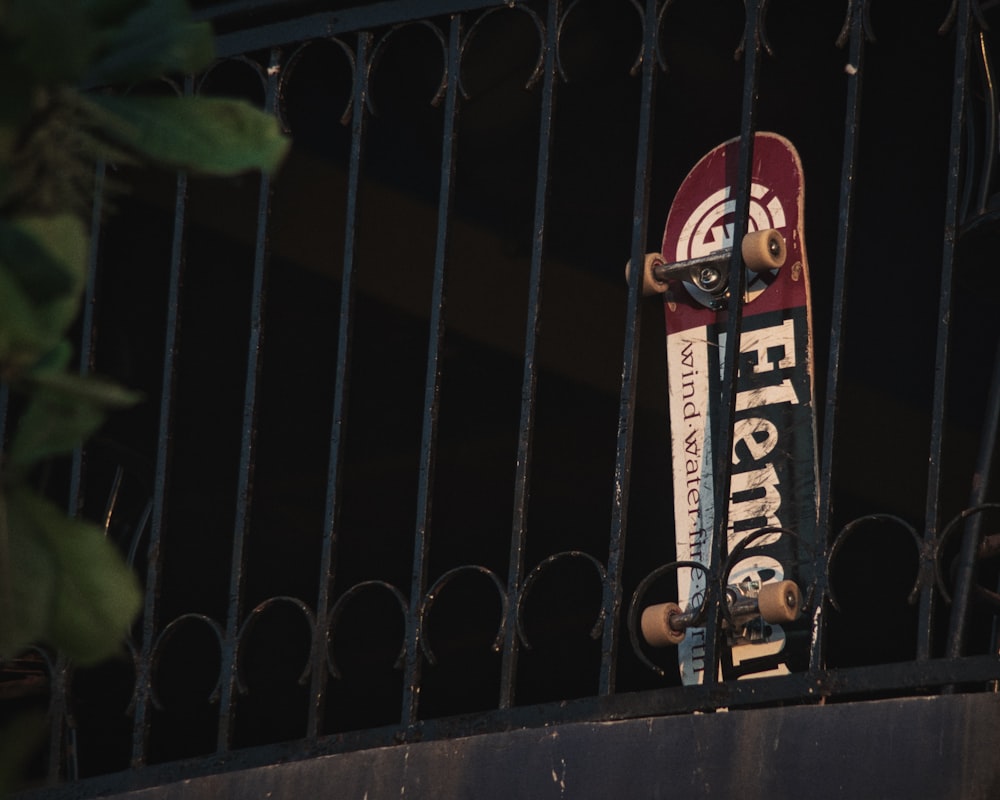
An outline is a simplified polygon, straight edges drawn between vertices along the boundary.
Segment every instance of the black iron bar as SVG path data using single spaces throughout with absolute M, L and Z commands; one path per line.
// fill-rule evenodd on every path
M 852 236 L 857 161 L 860 133 L 862 88 L 865 47 L 864 7 L 869 0 L 851 0 L 848 60 L 845 71 L 847 90 L 840 188 L 837 243 L 835 255 L 828 370 L 823 415 L 823 436 L 820 455 L 819 502 L 816 557 L 813 566 L 813 576 L 816 582 L 816 614 L 813 625 L 810 654 L 810 668 L 815 669 L 823 668 L 826 659 L 825 624 L 825 607 L 828 549 L 831 534 L 833 509 L 832 489 L 834 481 L 834 454 L 842 352 L 845 334 L 848 269 Z
M 341 501 L 343 452 L 354 316 L 354 289 L 357 261 L 356 249 L 359 223 L 358 196 L 363 155 L 363 145 L 367 119 L 368 63 L 372 36 L 367 33 L 359 33 L 356 45 L 351 106 L 351 145 L 346 196 L 345 238 L 338 329 L 337 355 L 327 478 L 324 537 L 321 551 L 316 620 L 311 656 L 311 690 L 306 734 L 312 738 L 320 734 L 325 707 L 326 689 L 328 678 L 328 630 L 330 618 L 330 595 L 335 572 L 336 548 Z
M 93 201 L 91 210 L 90 235 L 88 246 L 87 273 L 81 310 L 80 333 L 80 352 L 78 362 L 78 374 L 85 375 L 92 371 L 94 362 L 96 290 L 98 256 L 100 248 L 101 221 L 103 213 L 103 200 L 106 166 L 102 159 L 95 165 Z M 83 448 L 77 448 L 73 451 L 68 498 L 68 513 L 72 516 L 79 514 L 82 501 L 82 488 L 84 480 L 85 462 Z
M 561 5 L 559 0 L 549 0 L 545 25 L 545 47 L 536 175 L 534 220 L 527 306 L 520 414 L 515 472 L 513 514 L 507 584 L 506 590 L 508 599 L 502 655 L 499 708 L 509 708 L 514 704 L 519 646 L 517 634 L 517 617 L 524 570 L 524 552 L 527 534 L 527 516 L 537 388 L 537 350 L 541 319 L 543 264 L 548 185 L 557 72 L 557 53 Z
M 970 0 L 959 0 L 957 8 L 950 143 L 948 161 L 948 177 L 944 224 L 944 235 L 937 321 L 937 338 L 935 354 L 935 375 L 929 448 L 929 460 L 924 527 L 924 553 L 921 568 L 924 577 L 919 606 L 917 649 L 917 659 L 926 659 L 931 656 L 932 638 L 936 601 L 934 581 L 930 579 L 933 566 L 932 559 L 940 523 L 940 503 L 949 354 L 952 285 L 959 224 L 958 212 L 961 190 L 962 145 L 970 42 Z
M 219 717 L 217 748 L 218 752 L 227 752 L 231 746 L 235 713 L 235 694 L 238 681 L 239 634 L 242 626 L 243 590 L 246 562 L 245 544 L 249 532 L 252 501 L 258 401 L 257 386 L 261 368 L 261 357 L 266 289 L 265 282 L 268 254 L 268 227 L 273 183 L 267 174 L 261 174 L 258 197 L 247 359 L 242 424 L 242 434 L 231 561 L 230 585 L 224 637 L 222 642 Z M 281 49 L 273 48 L 270 54 L 266 80 L 265 110 L 273 115 L 276 109 L 281 58 Z
M 761 0 L 747 0 L 744 39 L 744 71 L 738 171 L 733 236 L 733 249 L 729 266 L 729 284 L 732 298 L 728 308 L 725 347 L 720 349 L 723 366 L 722 400 L 712 433 L 715 483 L 715 531 L 711 547 L 711 583 L 719 584 L 728 549 L 729 505 L 734 422 L 738 383 L 737 367 L 742 327 L 742 314 L 746 280 L 741 251 L 742 238 L 747 231 L 752 174 L 753 142 L 756 126 L 758 69 L 761 49 Z M 704 682 L 707 686 L 716 683 L 721 652 L 719 639 L 721 632 L 721 604 L 711 609 L 706 621 Z
M 960 551 L 956 563 L 957 568 L 950 612 L 949 633 L 946 652 L 947 657 L 962 656 L 966 621 L 979 548 L 982 540 L 983 514 L 977 513 L 971 515 L 965 523 Z M 994 462 L 997 440 L 1000 430 L 1000 345 L 995 355 L 983 429 L 980 434 L 980 447 L 975 468 L 969 502 L 969 508 L 975 508 L 985 503 Z M 995 635 L 992 650 L 996 651 Z
M 142 766 L 147 762 L 152 698 L 152 656 L 157 627 L 157 615 L 161 581 L 161 547 L 166 521 L 166 507 L 172 450 L 172 428 L 179 335 L 181 286 L 185 263 L 185 237 L 188 197 L 188 175 L 182 172 L 177 175 L 167 295 L 166 319 L 153 494 L 142 619 L 142 637 L 137 658 L 131 758 L 133 769 Z M 193 78 L 189 76 L 185 78 L 183 91 L 185 96 L 193 95 Z
M 427 561 L 430 547 L 433 476 L 436 457 L 443 340 L 445 331 L 444 296 L 450 216 L 453 190 L 455 151 L 455 126 L 458 104 L 462 17 L 456 14 L 450 21 L 447 54 L 446 76 L 447 84 L 444 107 L 436 245 L 431 303 L 429 314 L 429 334 L 420 453 L 413 566 L 406 632 L 402 724 L 407 731 L 412 730 L 418 719 L 421 676 L 421 651 L 420 647 L 421 613 L 427 581 Z
M 615 692 L 617 655 L 621 630 L 622 578 L 627 525 L 637 385 L 641 311 L 641 272 L 636 271 L 628 291 L 622 366 L 622 382 L 620 391 L 611 523 L 607 571 L 604 584 L 603 609 L 604 619 L 599 694 L 604 697 Z M 654 99 L 658 64 L 657 56 L 659 19 L 655 0 L 646 0 L 643 21 L 643 54 L 636 165 L 633 200 L 633 220 L 631 242 L 631 264 L 642 264 L 646 247 L 653 154 Z
M 48 773 L 50 781 L 77 779 L 77 753 L 75 747 L 67 746 L 67 738 L 74 736 L 74 727 L 69 724 L 70 702 L 67 692 L 70 664 L 60 653 L 52 663 L 49 708 L 50 743 Z M 94 355 L 94 316 L 96 297 L 96 279 L 100 238 L 106 164 L 100 159 L 94 169 L 94 189 L 90 223 L 86 276 L 81 311 L 78 371 L 81 376 L 92 372 Z M 85 465 L 84 448 L 78 447 L 72 452 L 67 500 L 67 514 L 75 518 L 81 512 Z

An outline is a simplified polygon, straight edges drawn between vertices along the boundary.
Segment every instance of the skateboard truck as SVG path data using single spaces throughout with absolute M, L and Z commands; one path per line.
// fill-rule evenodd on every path
M 797 584 L 790 580 L 764 584 L 747 577 L 741 583 L 726 586 L 727 613 L 723 624 L 730 645 L 760 643 L 768 640 L 771 632 L 769 625 L 794 622 L 801 615 L 801 594 Z M 677 603 L 663 603 L 650 606 L 642 611 L 640 625 L 643 637 L 648 644 L 655 647 L 678 645 L 685 638 L 687 627 L 703 627 L 707 609 L 703 603 L 685 612 Z
M 648 253 L 645 259 L 642 291 L 645 296 L 666 292 L 670 281 L 686 281 L 720 301 L 728 292 L 728 266 L 732 256 L 732 247 L 721 249 L 705 256 L 669 263 L 665 262 L 659 253 Z M 782 268 L 786 258 L 786 248 L 783 236 L 776 228 L 746 233 L 742 240 L 741 253 L 746 267 L 752 271 L 759 272 Z M 630 272 L 630 262 L 626 267 L 626 279 Z

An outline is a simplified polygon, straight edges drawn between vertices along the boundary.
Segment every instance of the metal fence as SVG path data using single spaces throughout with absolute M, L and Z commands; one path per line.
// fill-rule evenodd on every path
M 5 707 L 47 706 L 51 732 L 33 779 L 91 793 L 324 753 L 575 720 L 605 720 L 735 707 L 991 689 L 998 678 L 990 527 L 999 516 L 990 481 L 1000 407 L 994 188 L 997 110 L 991 63 L 993 3 L 820 2 L 807 4 L 686 0 L 393 1 L 340 9 L 324 3 L 204 3 L 218 31 L 219 62 L 205 74 L 156 87 L 156 91 L 242 95 L 278 115 L 294 140 L 292 157 L 275 179 L 163 176 L 102 164 L 97 181 L 130 189 L 96 197 L 93 278 L 82 327 L 83 364 L 145 391 L 147 403 L 118 417 L 66 472 L 70 507 L 103 520 L 144 580 L 147 599 L 124 658 L 86 671 L 40 649 L 4 667 Z M 816 631 L 808 665 L 788 676 L 681 686 L 673 653 L 651 651 L 635 634 L 636 613 L 657 592 L 677 591 L 660 569 L 675 558 L 662 319 L 621 276 L 624 262 L 656 247 L 676 186 L 701 153 L 739 134 L 746 177 L 753 131 L 784 133 L 802 152 L 806 179 L 806 230 L 813 271 L 819 389 L 821 540 L 806 601 Z

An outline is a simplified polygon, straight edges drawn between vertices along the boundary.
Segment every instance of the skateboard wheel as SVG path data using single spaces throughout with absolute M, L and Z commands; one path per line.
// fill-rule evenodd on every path
M 667 283 L 658 281 L 654 278 L 653 270 L 656 265 L 665 263 L 662 257 L 659 253 L 647 253 L 644 259 L 643 272 L 643 283 L 641 289 L 643 296 L 650 296 L 665 293 L 668 287 Z M 626 281 L 629 280 L 631 269 L 631 261 L 629 260 L 626 265 L 625 271 Z
M 801 615 L 801 597 L 799 588 L 795 582 L 790 580 L 786 580 L 775 583 L 766 584 L 762 586 L 758 595 L 758 606 L 760 614 L 765 622 L 778 624 L 793 622 Z
M 642 612 L 640 625 L 643 637 L 650 646 L 658 647 L 678 645 L 685 637 L 685 630 L 676 631 L 670 625 L 670 618 L 675 615 L 681 613 L 681 607 L 675 603 L 664 603 L 647 607 Z
M 780 268 L 784 265 L 786 258 L 786 248 L 784 238 L 775 228 L 746 233 L 742 241 L 742 255 L 746 267 L 752 271 L 757 272 Z

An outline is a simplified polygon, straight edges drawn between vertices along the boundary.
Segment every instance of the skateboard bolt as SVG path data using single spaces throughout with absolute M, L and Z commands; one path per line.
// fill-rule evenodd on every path
M 703 289 L 710 291 L 717 287 L 721 281 L 721 275 L 719 271 L 712 267 L 704 267 L 699 274 L 699 281 Z

